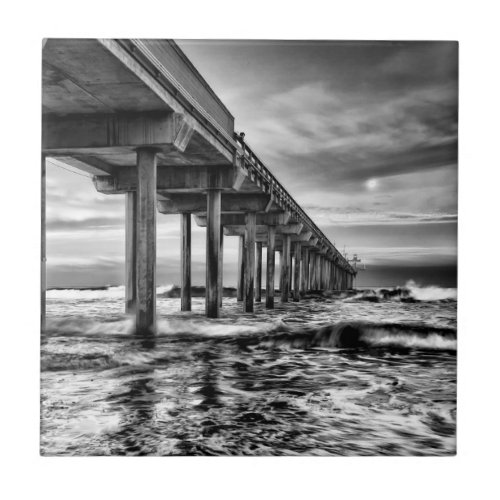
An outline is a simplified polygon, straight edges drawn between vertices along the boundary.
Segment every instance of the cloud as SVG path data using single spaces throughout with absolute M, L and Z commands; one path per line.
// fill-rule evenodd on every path
M 238 131 L 243 130 L 250 145 L 323 231 L 341 248 L 346 245 L 350 254 L 357 251 L 365 262 L 388 262 L 387 266 L 434 265 L 456 260 L 457 179 L 457 45 L 449 42 L 258 42 L 241 41 L 237 43 L 186 41 L 182 45 L 193 62 L 235 116 Z M 87 284 L 118 282 L 123 278 L 125 196 L 108 196 L 97 192 L 89 179 L 50 164 L 47 168 L 48 263 L 52 280 L 60 283 Z M 179 218 L 157 214 L 158 282 L 179 281 Z M 194 279 L 203 284 L 205 272 L 205 232 L 193 224 L 192 248 Z M 233 284 L 236 275 L 237 241 L 227 237 L 224 243 L 225 278 Z M 366 189 L 365 181 L 374 179 L 372 190 Z
M 429 213 L 420 213 L 388 212 L 365 211 L 353 209 L 348 211 L 338 210 L 334 210 L 330 207 L 312 206 L 303 206 L 312 218 L 320 225 L 324 224 L 331 225 L 354 226 L 377 225 L 401 225 L 429 223 L 434 224 L 455 222 L 456 223 L 458 219 L 457 214 Z
M 353 97 L 346 91 L 333 89 L 324 82 L 314 82 L 267 98 L 263 104 L 265 118 L 260 120 L 248 138 L 251 146 L 255 141 L 257 151 L 266 151 L 270 165 L 276 165 L 279 171 L 295 175 L 303 187 L 311 188 L 320 182 L 343 183 L 404 173 L 423 171 L 457 163 L 457 153 L 456 92 L 453 86 L 447 85 L 409 91 L 402 95 L 389 95 L 379 100 L 368 94 L 363 98 Z

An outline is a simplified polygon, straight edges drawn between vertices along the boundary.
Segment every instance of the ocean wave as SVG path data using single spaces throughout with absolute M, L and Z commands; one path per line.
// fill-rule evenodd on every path
M 456 352 L 457 348 L 456 330 L 452 328 L 439 328 L 421 324 L 397 324 L 350 322 L 329 324 L 322 327 L 289 325 L 279 320 L 259 325 L 212 323 L 174 321 L 159 321 L 157 340 L 164 342 L 183 340 L 200 343 L 207 342 L 222 343 L 237 349 L 278 350 L 322 348 L 341 349 L 385 349 L 402 351 L 417 350 L 427 350 Z M 42 349 L 42 371 L 79 370 L 95 369 L 100 370 L 129 366 L 151 365 L 156 363 L 162 351 L 114 352 L 104 350 L 100 347 L 94 351 L 78 352 L 78 346 L 71 351 L 65 346 L 61 352 Z M 132 334 L 134 325 L 131 320 L 126 322 L 101 323 L 97 322 L 93 325 L 85 321 L 58 323 L 59 334 L 70 335 L 120 334 L 129 333 L 126 338 L 132 340 L 138 338 Z
M 456 330 L 452 328 L 441 328 L 420 324 L 402 324 L 349 322 L 332 324 L 317 328 L 309 328 L 280 331 L 263 335 L 258 338 L 245 338 L 242 342 L 260 348 L 313 348 L 317 347 L 326 348 L 371 348 L 412 349 L 457 351 L 457 341 Z
M 447 299 L 457 300 L 457 288 L 444 288 L 436 286 L 420 286 L 411 280 L 406 283 L 405 288 L 407 288 L 415 299 L 422 301 L 449 300 Z
M 109 299 L 119 299 L 125 297 L 125 286 L 110 286 L 90 288 L 56 288 L 47 290 L 46 295 L 46 299 L 71 300 L 86 300 Z M 175 286 L 170 284 L 168 285 L 162 285 L 157 287 L 157 295 L 161 296 L 172 289 Z
M 241 322 L 237 320 L 227 321 L 215 321 L 204 318 L 187 318 L 158 319 L 156 337 L 193 336 L 212 338 L 231 336 L 236 337 L 241 334 L 257 334 L 272 331 L 282 326 L 283 322 L 279 319 L 249 323 L 243 319 Z M 83 317 L 78 317 L 47 318 L 45 335 L 52 336 L 111 336 L 115 335 L 120 336 L 134 334 L 134 320 L 131 316 L 124 319 L 121 317 L 109 318 L 105 321 L 97 319 Z
M 389 289 L 382 288 L 359 291 L 353 295 L 346 298 L 343 300 L 352 301 L 378 302 L 385 301 L 414 302 L 449 301 L 457 300 L 457 288 L 443 288 L 436 286 L 420 286 L 411 280 L 406 283 L 404 287 L 397 287 Z

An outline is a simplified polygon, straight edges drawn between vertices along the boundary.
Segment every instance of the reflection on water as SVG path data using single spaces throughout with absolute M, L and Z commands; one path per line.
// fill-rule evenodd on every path
M 202 299 L 195 301 L 193 313 L 178 313 L 178 299 L 159 300 L 160 334 L 155 339 L 141 339 L 128 334 L 130 323 L 121 313 L 121 296 L 90 298 L 86 309 L 77 297 L 49 299 L 49 329 L 42 339 L 41 450 L 44 455 L 444 455 L 455 453 L 456 375 L 455 301 L 417 303 L 352 301 L 331 298 L 284 305 L 269 313 L 259 306 L 254 315 L 240 315 L 240 306 L 232 299 L 225 300 L 223 319 L 204 320 Z M 341 321 L 350 322 L 350 330 L 338 326 Z M 359 338 L 356 342 L 342 340 L 342 336 Z M 89 321 L 88 306 L 96 312 Z

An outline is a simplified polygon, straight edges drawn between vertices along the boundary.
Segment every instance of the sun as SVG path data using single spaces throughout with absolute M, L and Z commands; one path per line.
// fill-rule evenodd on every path
M 379 183 L 377 179 L 373 178 L 369 179 L 365 182 L 365 184 L 366 188 L 371 191 L 375 190 L 377 188 Z

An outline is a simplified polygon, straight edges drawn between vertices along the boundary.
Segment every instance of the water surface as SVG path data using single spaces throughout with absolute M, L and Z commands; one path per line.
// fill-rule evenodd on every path
M 204 319 L 204 298 L 193 298 L 193 313 L 180 313 L 180 299 L 165 298 L 167 287 L 158 288 L 158 334 L 154 339 L 132 335 L 132 319 L 123 314 L 123 286 L 102 290 L 54 290 L 47 293 L 47 331 L 41 338 L 41 453 L 45 455 L 446 455 L 455 454 L 456 404 L 456 290 L 411 287 L 402 292 L 369 291 L 352 296 L 312 297 L 297 303 L 279 304 L 271 312 L 258 303 L 254 314 L 241 314 L 242 305 L 232 298 L 224 299 L 222 319 Z

